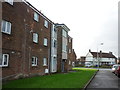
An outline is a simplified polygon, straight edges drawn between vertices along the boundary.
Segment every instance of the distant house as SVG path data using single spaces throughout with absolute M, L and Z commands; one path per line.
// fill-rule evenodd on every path
M 80 66 L 84 66 L 85 65 L 85 61 L 86 57 L 85 56 L 81 56 L 78 60 L 79 60 L 79 64 Z
M 90 49 L 86 56 L 86 60 L 85 58 L 86 63 L 89 63 L 95 66 L 96 65 L 112 65 L 116 63 L 116 59 L 118 59 L 111 53 L 113 52 L 105 53 L 101 51 L 97 53 L 98 52 L 91 52 L 91 51 Z
M 73 48 L 73 38 L 69 36 L 68 37 L 68 70 L 69 70 L 73 69 L 71 68 L 75 66 L 76 60 L 76 54 Z
M 120 64 L 120 57 L 118 57 L 117 62 L 117 64 Z

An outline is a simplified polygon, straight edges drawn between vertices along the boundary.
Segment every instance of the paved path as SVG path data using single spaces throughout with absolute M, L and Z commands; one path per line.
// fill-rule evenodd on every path
M 90 84 L 88 85 L 87 90 L 92 90 L 94 88 L 94 90 L 97 90 L 95 88 L 98 88 L 103 90 L 103 88 L 106 89 L 104 88 L 108 89 L 107 88 L 110 90 L 111 87 L 113 89 L 114 87 L 114 90 L 120 90 L 120 78 L 119 78 L 112 73 L 110 69 L 100 69 Z

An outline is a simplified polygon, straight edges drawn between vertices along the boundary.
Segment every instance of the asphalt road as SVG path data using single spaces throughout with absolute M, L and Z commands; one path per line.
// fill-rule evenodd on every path
M 100 89 L 105 90 L 103 89 L 112 90 L 110 89 L 114 90 L 112 89 L 116 90 L 120 90 L 120 78 L 119 78 L 111 72 L 111 69 L 100 69 L 94 78 L 89 85 L 88 84 L 87 90 L 95 90 Z

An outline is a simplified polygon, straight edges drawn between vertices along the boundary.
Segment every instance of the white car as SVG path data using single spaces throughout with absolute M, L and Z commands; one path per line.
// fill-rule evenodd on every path
M 89 63 L 88 63 L 84 65 L 86 66 L 84 67 L 91 67 L 93 65 Z
M 114 73 L 118 66 L 120 66 L 120 65 L 116 64 L 112 66 L 112 72 Z

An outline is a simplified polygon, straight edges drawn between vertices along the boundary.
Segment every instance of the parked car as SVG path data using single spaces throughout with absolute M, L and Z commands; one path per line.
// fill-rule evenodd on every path
M 120 76 L 120 67 L 119 65 L 115 71 L 115 73 L 119 78 Z
M 91 63 L 87 63 L 86 62 L 85 67 L 91 67 L 93 65 Z
M 120 65 L 116 64 L 112 66 L 112 72 L 115 73 L 115 69 L 116 70 L 119 65 L 120 67 Z

